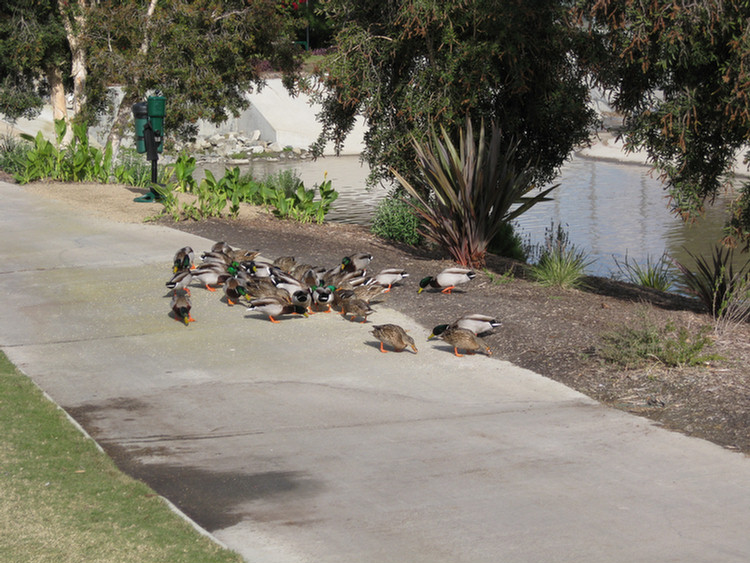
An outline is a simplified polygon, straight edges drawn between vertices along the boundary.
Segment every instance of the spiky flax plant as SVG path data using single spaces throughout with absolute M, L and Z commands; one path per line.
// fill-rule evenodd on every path
M 423 144 L 413 139 L 420 179 L 412 185 L 393 168 L 393 174 L 413 199 L 406 200 L 423 220 L 421 231 L 424 237 L 445 249 L 458 264 L 474 268 L 483 268 L 488 246 L 502 225 L 519 216 L 538 202 L 550 200 L 546 197 L 557 185 L 551 186 L 534 195 L 527 195 L 534 190 L 531 165 L 518 162 L 516 142 L 506 142 L 499 127 L 492 126 L 491 138 L 487 141 L 483 123 L 476 140 L 470 118 L 466 120 L 465 130 L 461 131 L 458 148 L 453 143 L 442 126 L 442 141 L 433 130 L 430 145 Z

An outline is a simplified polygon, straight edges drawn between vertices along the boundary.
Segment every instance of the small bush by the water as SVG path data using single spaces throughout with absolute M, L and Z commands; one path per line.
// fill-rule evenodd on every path
M 582 285 L 586 267 L 592 263 L 584 251 L 578 250 L 574 245 L 568 248 L 555 247 L 544 253 L 537 264 L 532 265 L 530 271 L 533 278 L 543 286 L 554 286 L 564 288 L 577 288 Z
M 510 258 L 521 261 L 526 261 L 527 257 L 523 242 L 516 232 L 512 223 L 508 222 L 503 222 L 498 231 L 493 238 L 488 247 L 488 251 L 499 256 Z
M 696 271 L 686 265 L 675 260 L 675 264 L 682 274 L 681 280 L 686 291 L 698 297 L 707 308 L 714 319 L 721 319 L 727 311 L 730 303 L 740 301 L 747 301 L 748 281 L 750 277 L 750 259 L 736 271 L 733 264 L 733 249 L 715 245 L 711 260 L 688 253 L 695 262 Z
M 640 367 L 648 363 L 657 362 L 669 367 L 694 366 L 721 359 L 718 355 L 705 352 L 713 343 L 707 334 L 711 327 L 703 327 L 696 331 L 691 331 L 684 327 L 678 327 L 671 322 L 662 327 L 658 326 L 644 316 L 639 326 L 633 327 L 623 327 L 604 335 L 597 351 L 599 356 L 606 361 L 630 368 Z
M 581 287 L 586 268 L 593 263 L 585 252 L 569 242 L 569 234 L 559 225 L 555 226 L 553 222 L 545 231 L 545 244 L 540 248 L 529 250 L 529 256 L 539 254 L 538 261 L 530 267 L 530 273 L 532 278 L 542 285 L 566 288 L 576 288 Z
M 421 243 L 422 237 L 418 231 L 419 219 L 412 211 L 410 205 L 399 199 L 391 197 L 380 201 L 375 210 L 373 222 L 370 229 L 373 234 L 382 238 L 412 245 L 417 245 Z
M 652 261 L 651 256 L 647 256 L 645 266 L 634 261 L 630 261 L 626 252 L 626 254 L 623 262 L 618 261 L 616 257 L 614 259 L 615 263 L 618 268 L 620 274 L 626 281 L 643 287 L 666 292 L 670 290 L 674 282 L 675 275 L 671 267 L 671 260 L 665 252 L 657 261 Z

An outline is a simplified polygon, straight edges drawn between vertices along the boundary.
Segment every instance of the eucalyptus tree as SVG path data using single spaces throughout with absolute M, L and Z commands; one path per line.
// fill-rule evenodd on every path
M 613 103 L 625 116 L 624 134 L 630 148 L 645 148 L 664 180 L 675 212 L 688 220 L 700 215 L 706 203 L 712 203 L 731 177 L 735 162 L 741 157 L 747 164 L 750 132 L 750 3 L 734 0 L 652 0 L 646 3 L 627 0 L 579 0 L 576 7 L 581 24 L 589 30 L 591 41 L 585 63 L 603 86 L 613 92 Z M 728 220 L 726 243 L 750 242 L 750 182 L 742 180 Z
M 372 180 L 389 176 L 391 167 L 411 181 L 415 165 L 414 140 L 425 144 L 432 126 L 438 124 L 454 134 L 462 129 L 467 117 L 499 126 L 507 143 L 518 143 L 516 154 L 519 163 L 533 162 L 533 181 L 549 181 L 576 145 L 586 142 L 597 116 L 588 104 L 589 91 L 584 70 L 578 65 L 575 53 L 584 37 L 581 29 L 568 19 L 569 2 L 558 0 L 458 0 L 450 2 L 427 0 L 325 0 L 319 3 L 338 31 L 334 42 L 336 49 L 321 63 L 318 82 L 323 130 L 315 147 L 319 152 L 329 140 L 339 147 L 359 115 L 364 116 L 367 126 L 364 157 L 375 171 Z

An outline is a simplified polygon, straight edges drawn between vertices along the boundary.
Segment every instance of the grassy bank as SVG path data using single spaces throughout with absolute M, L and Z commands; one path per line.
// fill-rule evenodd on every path
M 238 563 L 243 560 L 239 555 L 221 548 L 194 529 L 176 514 L 147 486 L 128 477 L 119 471 L 111 460 L 77 430 L 57 407 L 45 398 L 43 394 L 0 353 L 0 462 L 0 562 L 105 563 L 178 563 Z

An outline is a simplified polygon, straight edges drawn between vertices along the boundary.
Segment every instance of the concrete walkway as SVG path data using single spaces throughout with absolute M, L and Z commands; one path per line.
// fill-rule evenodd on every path
M 395 322 L 412 331 L 420 354 L 380 354 L 367 324 L 345 322 L 337 315 L 288 318 L 276 325 L 220 301 L 220 295 L 194 288 L 194 322 L 188 328 L 170 319 L 165 285 L 174 251 L 187 243 L 200 252 L 213 242 L 159 226 L 108 223 L 29 194 L 20 187 L 0 182 L 0 282 L 0 346 L 15 363 L 79 421 L 130 473 L 145 480 L 249 562 L 381 563 L 386 562 L 561 562 L 580 563 L 747 562 L 750 558 L 750 459 L 708 443 L 663 430 L 643 419 L 610 409 L 542 376 L 484 356 L 455 358 L 444 344 L 425 341 L 428 329 L 393 311 L 379 307 L 371 322 Z

